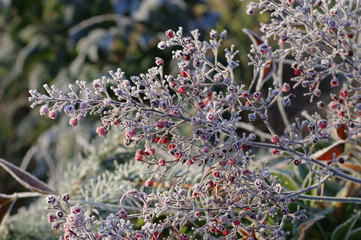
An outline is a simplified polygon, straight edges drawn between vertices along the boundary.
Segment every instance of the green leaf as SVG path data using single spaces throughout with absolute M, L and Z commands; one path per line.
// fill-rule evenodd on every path
M 358 219 L 360 214 L 358 213 L 354 215 L 345 222 L 336 227 L 336 228 L 333 232 L 331 238 L 331 240 L 349 240 L 349 237 L 351 233 L 351 231 L 354 225 Z
M 305 177 L 301 187 L 302 189 L 315 184 L 317 183 L 317 181 L 313 179 L 313 173 L 311 172 L 309 172 L 306 177 Z M 305 193 L 307 195 L 316 196 L 317 194 L 318 189 L 316 188 L 314 189 L 312 189 L 312 190 Z M 315 202 L 311 201 L 306 201 L 308 202 L 311 207 Z M 310 181 L 311 178 L 311 184 L 309 183 Z
M 285 172 L 278 171 L 272 170 L 271 174 L 278 177 L 281 181 L 282 186 L 286 187 L 287 188 L 292 191 L 295 190 L 299 189 L 298 185 L 297 184 L 290 175 L 289 175 Z
M 349 236 L 349 240 L 359 240 L 361 235 L 361 227 L 359 227 L 355 229 L 350 232 Z

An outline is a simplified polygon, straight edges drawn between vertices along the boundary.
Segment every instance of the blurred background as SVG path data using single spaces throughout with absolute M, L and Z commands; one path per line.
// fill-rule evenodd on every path
M 247 64 L 247 57 L 250 41 L 242 31 L 244 27 L 257 29 L 259 19 L 255 19 L 245 14 L 246 2 L 241 3 L 237 0 L 74 0 L 0 0 L 0 157 L 24 168 L 46 182 L 47 176 L 47 167 L 46 160 L 39 156 L 38 149 L 30 148 L 38 141 L 41 134 L 52 126 L 62 121 L 62 117 L 52 121 L 46 116 L 40 116 L 38 107 L 32 110 L 28 101 L 28 89 L 36 89 L 43 93 L 43 84 L 55 85 L 62 90 L 67 90 L 67 85 L 78 79 L 89 82 L 119 67 L 129 76 L 144 72 L 154 64 L 154 59 L 157 55 L 168 61 L 171 56 L 170 50 L 161 51 L 156 47 L 158 42 L 165 38 L 164 33 L 167 29 L 177 29 L 181 25 L 187 33 L 197 27 L 206 39 L 210 29 L 227 30 L 229 37 L 225 45 L 235 44 L 242 53 L 239 57 L 242 63 L 238 78 L 250 79 L 250 70 Z M 13 193 L 22 189 L 6 172 L 0 169 L 0 193 Z M 267 19 L 265 15 L 256 17 Z

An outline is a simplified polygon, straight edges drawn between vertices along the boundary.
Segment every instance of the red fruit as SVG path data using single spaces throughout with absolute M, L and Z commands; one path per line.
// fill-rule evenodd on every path
M 279 154 L 279 150 L 277 149 L 273 149 L 272 152 L 273 155 L 278 155 Z
M 151 147 L 150 146 L 147 150 L 148 153 L 152 155 L 155 153 L 155 148 Z
M 163 139 L 161 141 L 162 144 L 164 144 L 168 143 L 169 139 L 166 135 L 164 138 L 163 136 Z
M 290 91 L 291 87 L 290 88 L 290 84 L 286 83 L 285 82 L 282 86 L 282 90 L 283 92 L 287 92 Z
M 339 80 L 337 78 L 333 78 L 330 82 L 331 86 L 334 87 L 339 86 Z
M 328 126 L 328 122 L 325 120 L 321 120 L 319 123 L 319 127 L 323 129 L 327 127 Z
M 165 34 L 166 34 L 167 37 L 172 38 L 174 37 L 174 31 L 170 29 L 168 30 L 167 30 Z
M 180 75 L 184 77 L 188 77 L 188 76 L 187 72 L 183 71 L 180 71 Z
M 164 64 L 164 60 L 160 58 L 157 58 L 155 62 L 157 66 L 163 66 Z
M 154 139 L 155 143 L 158 143 L 160 139 L 161 138 L 157 137 Z
M 172 143 L 171 142 L 168 146 L 168 149 L 174 149 L 175 147 L 176 146 Z
M 178 90 L 180 93 L 184 93 L 186 90 L 187 89 L 183 86 L 180 86 L 178 89 Z
M 183 233 L 179 235 L 179 240 L 188 240 L 189 239 L 187 235 L 184 233 Z
M 272 142 L 274 143 L 278 143 L 280 139 L 281 138 L 277 135 L 273 135 L 271 139 Z
M 340 117 L 344 117 L 346 115 L 345 111 L 340 110 L 338 113 L 338 114 Z
M 348 95 L 348 91 L 345 89 L 341 89 L 340 91 L 340 95 L 342 98 L 346 98 Z
M 157 128 L 164 128 L 165 126 L 165 122 L 160 120 L 159 121 L 158 120 L 156 124 Z
M 162 236 L 161 233 L 160 233 L 157 231 L 155 231 L 152 237 L 152 240 L 157 240 L 161 239 Z
M 230 158 L 229 160 L 228 158 L 228 164 L 233 165 L 237 164 L 236 163 L 236 160 L 234 158 Z
M 198 102 L 198 106 L 202 109 L 206 106 L 205 102 L 201 101 L 202 102 Z
M 221 233 L 224 235 L 228 235 L 229 234 L 229 230 L 227 229 L 226 229 Z
M 301 75 L 301 71 L 299 69 L 295 69 L 294 72 L 294 74 L 298 76 Z
M 164 159 L 160 159 L 159 158 L 158 163 L 160 166 L 164 166 L 165 164 L 165 160 Z
M 151 179 L 147 179 L 149 180 L 146 180 L 145 185 L 146 186 L 148 187 L 152 187 L 154 183 L 153 182 Z
M 144 151 L 140 149 L 138 149 L 137 152 L 137 154 L 143 155 L 144 153 Z
M 293 164 L 297 166 L 300 165 L 301 161 L 298 159 L 294 159 L 293 163 L 295 163 Z
M 135 157 L 136 162 L 137 161 L 141 161 L 143 157 L 143 155 L 137 154 Z
M 233 227 L 234 226 L 236 226 L 240 225 L 240 220 L 236 219 L 232 222 Z
M 193 165 L 195 162 L 195 158 L 194 157 L 190 159 L 189 160 L 189 165 Z
M 77 118 L 72 118 L 69 120 L 69 124 L 74 127 L 78 125 L 78 121 Z
M 215 233 L 218 231 L 217 228 L 212 228 L 211 227 L 210 232 Z
M 214 177 L 218 178 L 220 176 L 220 172 L 218 171 L 214 171 L 213 174 Z
M 253 94 L 253 98 L 256 100 L 260 100 L 262 97 L 262 93 L 260 92 L 256 92 Z
M 178 159 L 182 157 L 182 152 L 176 152 L 174 155 L 176 159 Z

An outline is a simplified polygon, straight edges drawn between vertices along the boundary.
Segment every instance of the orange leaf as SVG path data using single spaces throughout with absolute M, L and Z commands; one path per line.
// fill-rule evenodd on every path
M 342 165 L 340 166 L 345 167 L 350 169 L 356 172 L 361 173 L 361 167 L 358 165 L 351 164 L 347 163 L 340 164 Z
M 320 161 L 329 161 L 333 160 L 333 155 L 335 152 L 335 156 L 336 158 L 342 154 L 343 154 L 345 146 L 344 142 L 336 142 L 335 144 L 331 145 L 328 147 L 321 150 L 320 150 L 314 154 L 314 158 Z
M 4 224 L 5 220 L 6 219 L 8 215 L 8 211 L 11 205 L 11 202 L 15 199 L 12 199 L 0 197 L 0 229 L 3 224 Z
M 323 215 L 319 215 L 315 217 L 311 219 L 311 220 L 300 225 L 299 232 L 300 234 L 298 240 L 303 240 L 305 238 L 306 232 L 309 227 L 313 226 L 315 222 L 319 220 L 324 218 L 325 216 Z
M 252 31 L 248 29 L 243 29 L 243 32 L 246 33 L 255 45 L 258 46 L 263 43 L 265 42 L 261 39 L 261 37 L 257 35 L 257 34 Z
M 343 140 L 347 139 L 348 135 L 346 132 L 347 128 L 348 127 L 344 124 L 341 124 L 339 128 L 337 128 L 337 134 L 339 138 Z
M 275 72 L 276 68 L 274 63 L 271 58 L 270 60 L 267 60 L 265 67 L 264 67 L 261 69 L 259 77 L 256 88 L 256 91 L 259 91 L 262 87 L 265 82 L 269 79 L 270 79 L 273 73 Z

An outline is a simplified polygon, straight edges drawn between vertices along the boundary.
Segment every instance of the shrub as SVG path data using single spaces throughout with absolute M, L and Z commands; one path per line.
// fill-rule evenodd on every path
M 209 41 L 202 41 L 198 29 L 186 35 L 180 27 L 177 31 L 167 30 L 163 41 L 158 44 L 158 49 L 173 48 L 172 55 L 178 66 L 174 73 L 163 73 L 164 60 L 156 57 L 155 65 L 144 74 L 128 77 L 120 69 L 92 82 L 91 87 L 81 80 L 69 85 L 70 90 L 67 94 L 53 86 L 44 85 L 47 95 L 31 89 L 32 108 L 40 104 L 40 114 L 55 118 L 63 110 L 69 117 L 69 124 L 75 128 L 87 115 L 101 115 L 101 123 L 93 130 L 101 137 L 107 138 L 112 131 L 120 133 L 123 146 L 136 148 L 136 152 L 131 160 L 147 168 L 148 176 L 140 182 L 141 187 L 130 183 L 119 197 L 119 209 L 105 216 L 92 214 L 83 207 L 88 203 L 95 204 L 95 200 L 78 205 L 73 203 L 71 194 L 47 196 L 48 220 L 54 229 L 65 228 L 64 239 L 242 239 L 284 239 L 296 236 L 302 239 L 310 225 L 322 218 L 320 212 L 314 213 L 306 209 L 316 206 L 309 201 L 325 201 L 329 204 L 343 202 L 360 203 L 360 197 L 337 196 L 349 183 L 361 183 L 361 179 L 353 176 L 361 171 L 358 151 L 361 108 L 359 91 L 360 83 L 358 36 L 358 5 L 352 1 L 323 2 L 293 1 L 270 1 L 250 2 L 246 12 L 253 15 L 257 9 L 271 12 L 272 22 L 261 25 L 262 38 L 252 31 L 245 29 L 252 41 L 249 58 L 255 74 L 249 84 L 239 83 L 233 75 L 239 64 L 234 46 L 223 49 L 222 44 L 227 37 L 227 32 L 210 31 Z M 307 88 L 305 95 L 313 103 L 316 98 L 321 98 L 314 113 L 303 112 L 294 120 L 287 119 L 287 109 L 295 107 L 296 87 Z M 355 237 L 359 230 L 351 230 L 359 217 L 358 213 L 326 236 L 337 239 L 346 228 L 347 237 Z M 284 66 L 289 66 L 294 70 L 290 82 L 283 74 Z M 271 119 L 279 114 L 284 128 L 273 126 Z M 327 88 L 337 89 L 326 96 Z M 331 181 L 337 189 L 326 186 Z M 109 180 L 113 184 L 119 180 L 115 178 Z M 197 179 L 195 172 L 203 176 Z

